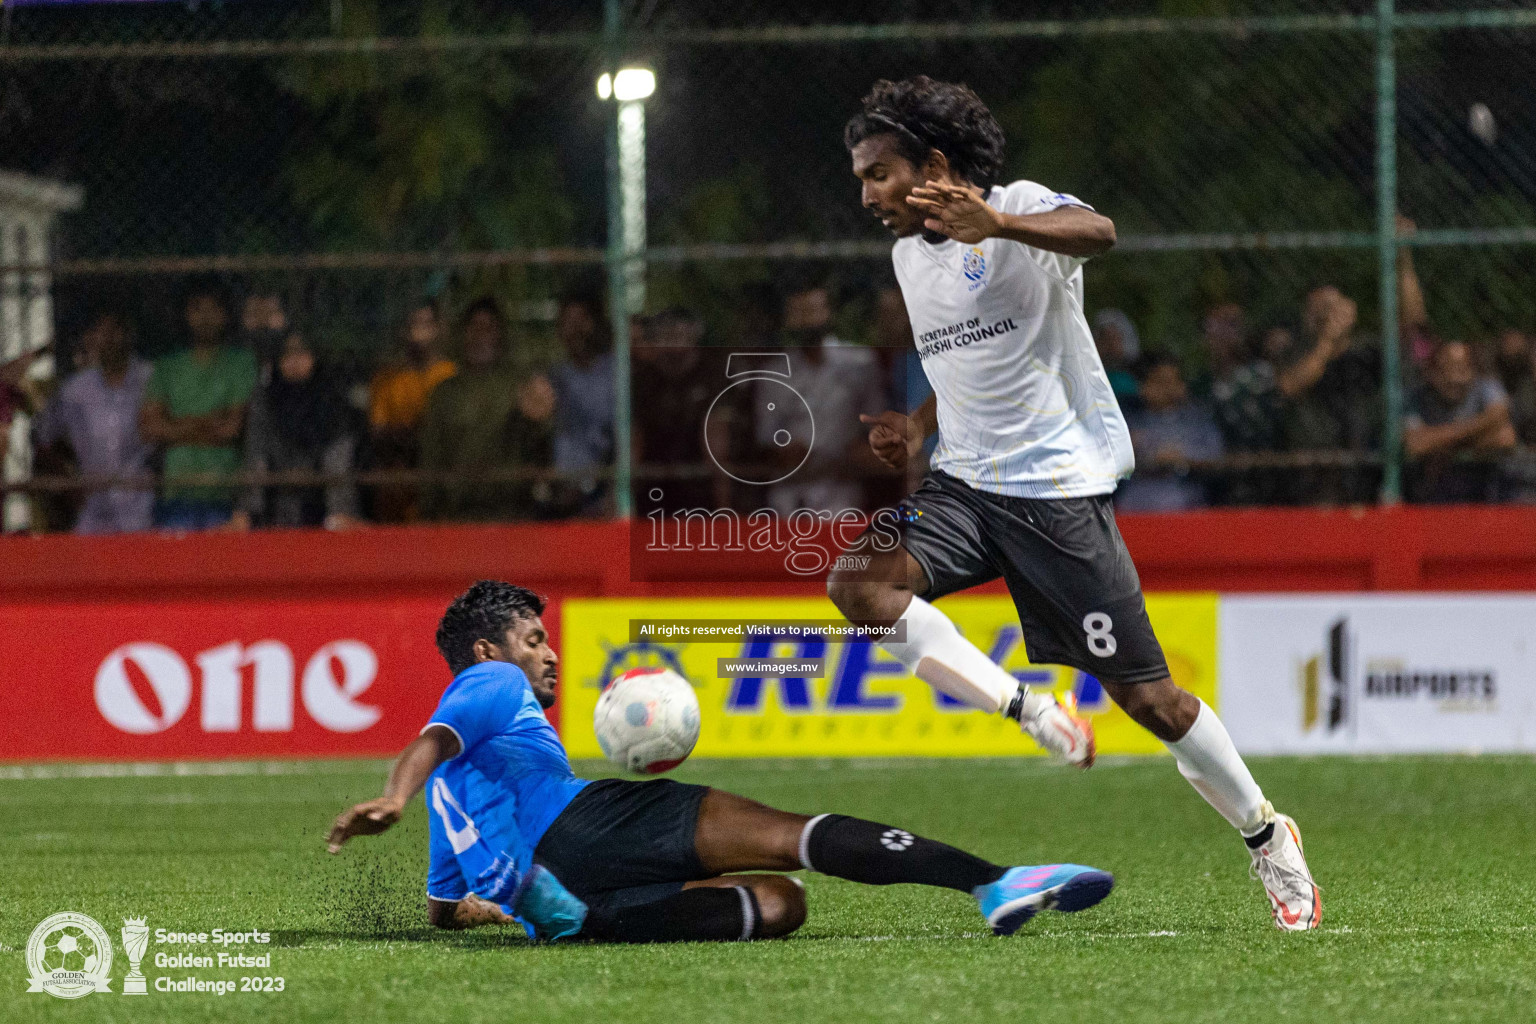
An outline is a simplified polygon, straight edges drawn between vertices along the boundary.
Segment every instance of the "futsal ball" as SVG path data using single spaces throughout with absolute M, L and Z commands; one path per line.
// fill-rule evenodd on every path
M 594 715 L 594 727 L 599 744 L 605 756 L 616 765 L 636 773 L 653 774 L 671 770 L 687 758 L 697 742 L 700 726 L 700 709 L 693 687 L 679 674 L 669 669 L 657 667 L 634 668 L 615 677 L 599 696 Z

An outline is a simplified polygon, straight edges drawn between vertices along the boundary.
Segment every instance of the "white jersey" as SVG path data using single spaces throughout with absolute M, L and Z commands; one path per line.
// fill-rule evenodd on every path
M 1134 466 L 1130 436 L 1095 347 L 1082 305 L 1082 259 L 994 237 L 973 246 L 949 240 L 934 245 L 915 235 L 897 240 L 892 258 L 924 371 L 936 395 L 939 442 L 931 465 L 981 490 L 1029 498 L 1077 497 L 1109 493 Z M 1068 205 L 1088 205 L 1027 180 L 991 189 L 986 201 L 1009 214 L 1035 214 Z

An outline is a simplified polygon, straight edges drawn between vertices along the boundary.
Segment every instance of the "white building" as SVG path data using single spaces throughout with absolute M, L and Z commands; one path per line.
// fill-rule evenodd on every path
M 54 222 L 58 214 L 76 209 L 82 204 L 83 192 L 80 187 L 12 172 L 0 171 L 0 364 L 51 342 L 54 328 L 49 265 L 52 259 Z M 11 423 L 9 453 L 2 468 L 6 482 L 26 480 L 31 471 L 30 417 L 20 414 Z M 3 510 L 3 526 L 6 531 L 26 529 L 29 518 L 29 503 L 24 495 L 7 495 Z M 31 376 L 45 380 L 55 373 L 53 358 L 45 357 L 33 364 Z

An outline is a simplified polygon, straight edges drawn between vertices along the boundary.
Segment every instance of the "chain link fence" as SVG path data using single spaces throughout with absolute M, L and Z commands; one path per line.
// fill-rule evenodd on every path
M 493 294 L 509 313 L 519 364 L 538 370 L 562 359 L 554 320 L 560 295 L 617 283 L 609 225 L 619 183 L 609 148 L 615 104 L 598 99 L 593 83 L 615 58 L 655 70 L 657 89 L 645 102 L 645 310 L 697 315 L 706 344 L 732 344 L 766 330 L 775 294 L 817 282 L 832 286 L 838 335 L 883 344 L 880 292 L 891 285 L 888 235 L 860 208 L 840 129 L 874 79 L 923 74 L 970 83 L 995 111 L 1009 138 L 1007 172 L 1079 196 L 1116 220 L 1120 243 L 1087 269 L 1087 312 L 1124 311 L 1141 352 L 1172 354 L 1198 396 L 1219 384 L 1209 312 L 1237 306 L 1244 358 L 1295 361 L 1311 342 L 1305 297 L 1328 285 L 1355 303 L 1356 428 L 1307 432 L 1260 449 L 1235 452 L 1241 465 L 1192 458 L 1166 469 L 1210 483 L 1208 499 L 1235 501 L 1373 500 L 1383 485 L 1395 497 L 1396 434 L 1387 417 L 1421 382 L 1421 366 L 1436 338 L 1471 341 L 1491 374 L 1506 331 L 1536 332 L 1536 99 L 1521 71 L 1536 64 L 1536 7 L 1507 0 L 1345 0 L 1077 0 L 706 4 L 676 0 L 473 2 L 469 0 L 292 0 L 87 4 L 0 2 L 0 169 L 81 188 L 80 208 L 58 214 L 46 265 L 18 258 L 3 273 L 16 294 L 47 280 L 60 376 L 80 357 L 82 332 L 104 301 L 129 309 L 143 355 L 161 356 L 185 344 L 180 301 L 189 276 L 214 274 L 236 293 L 275 293 L 361 400 L 372 372 L 397 354 L 403 320 L 423 296 L 436 297 L 455 318 L 475 298 Z M 1412 222 L 1382 237 L 1383 201 Z M 45 341 L 8 330 L 5 357 Z M 9 480 L 29 474 L 14 427 Z M 1311 477 L 1296 467 L 1299 452 L 1326 449 Z M 1416 276 L 1385 273 L 1401 245 Z M 1396 144 L 1384 155 L 1377 144 L 1383 122 Z M 626 508 L 627 472 L 609 499 Z

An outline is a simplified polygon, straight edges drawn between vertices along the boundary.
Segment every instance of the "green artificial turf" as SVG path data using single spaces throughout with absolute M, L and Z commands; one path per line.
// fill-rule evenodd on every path
M 674 777 L 728 788 L 797 812 L 839 811 L 900 825 L 1009 864 L 1072 860 L 1113 870 L 1120 885 L 1102 906 L 1078 915 L 1046 914 L 1010 940 L 991 937 L 968 896 L 908 886 L 873 888 L 808 874 L 809 922 L 793 939 L 745 944 L 634 947 L 530 946 L 505 930 L 439 933 L 424 926 L 425 810 L 420 800 L 390 835 L 357 841 L 336 858 L 323 853 L 322 836 L 339 808 L 378 793 L 384 766 L 374 762 L 260 765 L 261 773 L 35 779 L 0 776 L 0 1021 L 399 1021 L 669 1024 L 795 1021 L 1237 1022 L 1242 1021 L 1536 1021 L 1536 818 L 1536 763 L 1524 758 L 1481 758 L 1255 760 L 1254 770 L 1273 802 L 1298 819 L 1325 902 L 1320 932 L 1276 934 L 1241 843 L 1164 760 L 1106 762 L 1082 775 L 1032 761 L 690 761 Z M 269 973 L 286 979 L 282 994 L 118 994 L 127 965 L 117 931 L 126 915 L 147 916 L 150 928 L 270 931 L 271 972 L 155 970 L 152 941 L 144 974 L 222 978 Z M 113 990 L 69 1002 L 25 991 L 24 945 L 39 920 L 63 909 L 92 915 L 114 934 Z

